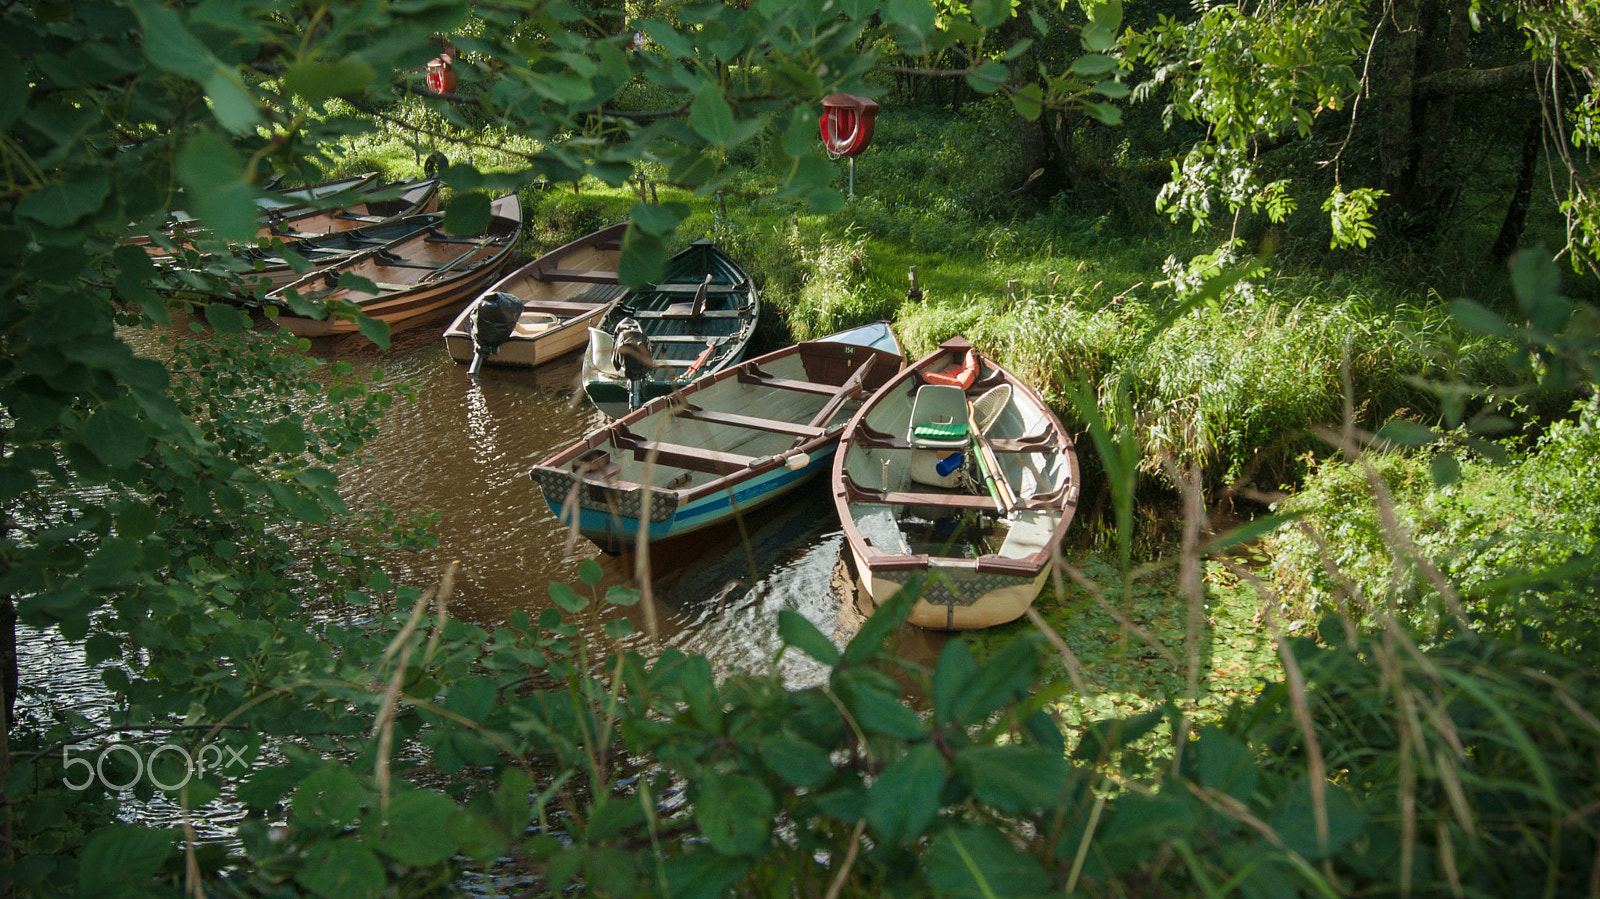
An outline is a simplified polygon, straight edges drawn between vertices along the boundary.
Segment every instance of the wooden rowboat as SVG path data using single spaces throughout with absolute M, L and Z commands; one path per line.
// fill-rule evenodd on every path
M 235 255 L 250 265 L 245 277 L 255 292 L 244 301 L 257 302 L 258 297 L 365 251 L 379 248 L 441 224 L 444 216 L 435 212 L 426 212 L 349 230 L 339 230 L 291 241 L 272 247 L 252 247 L 236 251 Z
M 670 259 L 666 276 L 659 282 L 631 293 L 607 313 L 600 327 L 589 330 L 589 352 L 584 359 L 582 376 L 585 392 L 601 411 L 614 418 L 700 378 L 720 371 L 740 361 L 758 322 L 760 303 L 754 284 L 742 268 L 711 242 L 702 238 Z M 637 371 L 615 352 L 619 329 L 626 329 L 632 321 L 648 340 L 649 370 Z
M 989 627 L 1020 618 L 1042 589 L 1055 551 L 1074 515 L 1080 490 L 1079 467 L 1073 443 L 1059 420 L 1034 391 L 957 336 L 902 372 L 874 394 L 844 430 L 833 467 L 833 498 L 863 595 L 877 605 L 913 582 L 920 591 L 907 620 L 925 628 L 959 630 Z
M 555 515 L 611 554 L 632 546 L 642 527 L 650 541 L 694 532 L 770 502 L 826 470 L 841 428 L 870 393 L 903 366 L 899 345 L 887 324 L 880 322 L 782 349 L 689 384 L 673 395 L 661 397 L 613 422 L 533 468 L 531 474 Z
M 356 322 L 338 317 L 314 318 L 309 315 L 339 301 L 351 302 L 369 317 L 395 325 L 450 305 L 464 303 L 498 278 L 508 262 L 522 227 L 520 203 L 514 193 L 493 202 L 489 227 L 477 236 L 455 236 L 433 227 L 377 249 L 365 251 L 267 294 L 265 302 L 295 311 L 279 314 L 278 323 L 298 336 L 317 337 L 357 331 Z M 371 291 L 354 279 L 365 279 L 374 287 Z
M 503 276 L 463 310 L 443 333 L 450 356 L 459 363 L 471 363 L 475 357 L 474 322 L 479 303 L 486 295 L 507 294 L 520 304 L 521 310 L 509 335 L 482 357 L 488 365 L 535 367 L 584 347 L 588 339 L 588 331 L 626 291 L 615 274 L 626 221 L 591 233 L 545 254 Z
M 314 201 L 280 204 L 263 201 L 263 226 L 257 237 L 263 239 L 275 237 L 287 241 L 303 240 L 335 232 L 359 229 L 437 210 L 440 181 L 434 177 L 407 182 L 379 183 L 368 181 L 356 188 L 338 192 L 319 191 L 313 194 Z M 285 195 L 293 198 L 293 191 Z

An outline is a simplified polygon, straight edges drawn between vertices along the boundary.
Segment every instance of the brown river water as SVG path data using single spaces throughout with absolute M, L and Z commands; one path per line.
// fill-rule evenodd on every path
M 777 612 L 792 608 L 842 643 L 859 623 L 853 579 L 842 557 L 843 538 L 822 479 L 748 514 L 742 523 L 717 527 L 653 546 L 643 563 L 631 552 L 609 557 L 581 537 L 574 544 L 528 475 L 532 466 L 607 422 L 578 391 L 579 355 L 533 370 L 484 366 L 476 381 L 446 353 L 440 334 L 450 316 L 397 331 L 388 351 L 380 352 L 358 336 L 315 342 L 311 351 L 322 358 L 346 360 L 361 368 L 381 367 L 385 382 L 408 382 L 416 388 L 416 402 L 397 401 L 387 413 L 378 438 L 367 447 L 368 461 L 341 471 L 341 487 L 349 503 L 384 501 L 401 514 L 436 510 L 438 548 L 387 560 L 394 582 L 429 587 L 452 559 L 461 563 L 450 611 L 457 618 L 485 626 L 500 624 L 514 609 L 536 615 L 551 603 L 547 587 L 553 579 L 577 585 L 578 563 L 594 557 L 606 572 L 602 587 L 618 583 L 648 589 L 645 603 L 624 610 L 638 631 L 635 648 L 648 654 L 668 646 L 705 655 L 719 669 L 764 669 L 778 653 Z M 822 673 L 787 652 L 783 669 L 791 683 L 812 681 Z M 901 641 L 914 656 L 939 638 L 908 630 Z
M 349 361 L 360 372 L 381 371 L 380 385 L 411 384 L 416 402 L 396 399 L 360 464 L 340 469 L 340 490 L 352 508 L 384 502 L 402 517 L 436 511 L 437 548 L 385 558 L 385 569 L 395 583 L 423 588 L 436 584 L 450 561 L 460 563 L 449 611 L 457 619 L 492 628 L 519 609 L 534 618 L 551 603 L 547 587 L 554 579 L 578 585 L 577 568 L 585 558 L 597 559 L 604 573 L 601 590 L 614 583 L 649 587 L 645 602 L 613 612 L 632 619 L 636 633 L 621 643 L 650 657 L 669 647 L 706 656 L 718 671 L 766 671 L 779 656 L 778 611 L 795 609 L 842 646 L 862 621 L 848 564 L 842 559 L 843 536 L 821 479 L 745 516 L 743 526 L 723 525 L 653 547 L 645 566 L 631 553 L 610 557 L 582 538 L 572 543 L 528 475 L 530 467 L 606 421 L 577 391 L 578 355 L 534 371 L 485 366 L 476 381 L 448 355 L 440 335 L 454 313 L 428 318 L 395 333 L 390 349 L 382 352 L 359 336 L 316 340 L 310 352 L 321 359 Z M 44 695 L 21 696 L 21 711 L 73 710 L 93 722 L 108 723 L 110 697 L 80 649 L 56 635 L 24 628 L 19 634 L 20 665 L 25 681 L 48 682 Z M 200 839 L 228 840 L 242 810 L 230 801 L 225 795 L 194 814 Z M 902 657 L 931 665 L 945 637 L 908 626 L 895 638 Z M 795 688 L 822 682 L 827 670 L 794 650 L 783 654 L 777 671 Z M 124 817 L 159 824 L 177 824 L 181 813 L 159 793 L 151 802 L 124 805 Z M 317 613 L 343 619 L 370 617 L 374 612 L 332 602 Z M 159 355 L 159 342 L 138 333 L 125 335 L 139 352 Z M 618 648 L 595 627 L 589 631 L 599 654 Z M 101 740 L 83 751 L 104 750 Z

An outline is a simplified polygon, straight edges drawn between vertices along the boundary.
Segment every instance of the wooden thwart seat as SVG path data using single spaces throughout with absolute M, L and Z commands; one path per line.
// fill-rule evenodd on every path
M 538 279 L 548 281 L 562 281 L 582 283 L 605 284 L 613 284 L 620 283 L 616 271 L 594 270 L 585 270 L 553 268 L 538 272 Z
M 753 430 L 758 430 L 805 438 L 823 437 L 826 433 L 823 428 L 792 422 L 733 413 L 707 410 L 689 405 L 680 408 L 675 414 L 681 418 L 713 424 L 718 424 Z
M 595 303 L 544 301 L 538 301 L 535 311 L 546 312 L 553 314 L 575 316 L 588 314 L 604 308 L 607 303 L 601 302 Z
M 752 466 L 760 458 L 741 454 L 724 452 L 702 447 L 648 440 L 620 425 L 616 427 L 613 440 L 618 449 L 630 450 L 637 461 L 645 461 L 653 454 L 657 463 L 687 470 L 718 474 Z
M 737 376 L 740 383 L 761 385 L 781 389 L 812 393 L 832 397 L 840 388 L 809 381 L 776 377 L 768 374 L 754 365 L 748 365 L 740 368 Z

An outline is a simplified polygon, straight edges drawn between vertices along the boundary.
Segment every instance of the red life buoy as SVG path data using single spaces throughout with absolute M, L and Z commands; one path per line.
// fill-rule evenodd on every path
M 968 350 L 962 364 L 937 372 L 924 372 L 921 377 L 925 383 L 958 386 L 965 390 L 971 387 L 977 378 L 979 367 L 976 351 Z
M 819 123 L 822 139 L 829 152 L 836 156 L 855 156 L 864 151 L 871 142 L 875 126 L 875 117 L 880 107 L 878 103 L 869 99 L 841 94 L 832 94 L 823 99 L 824 110 Z
M 436 93 L 446 94 L 455 93 L 456 81 L 452 67 L 451 54 L 445 53 L 428 62 L 427 67 L 426 81 L 429 89 Z

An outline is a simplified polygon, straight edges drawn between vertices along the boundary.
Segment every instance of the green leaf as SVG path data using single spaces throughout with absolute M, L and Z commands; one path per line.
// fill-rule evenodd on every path
M 1503 317 L 1477 302 L 1469 299 L 1457 299 L 1447 304 L 1453 317 L 1460 323 L 1463 328 L 1474 333 L 1488 336 L 1509 337 L 1513 335 L 1513 330 Z
M 1105 80 L 1095 85 L 1092 90 L 1110 99 L 1121 99 L 1130 95 L 1131 89 L 1122 82 L 1114 80 Z
M 1115 126 L 1120 124 L 1122 119 L 1122 110 L 1116 106 L 1107 103 L 1092 101 L 1083 101 L 1082 107 L 1087 114 L 1102 124 L 1109 126 Z
M 499 699 L 499 690 L 494 680 L 487 677 L 469 677 L 452 684 L 442 707 L 470 721 L 480 721 L 493 710 Z
M 132 465 L 148 449 L 149 441 L 139 422 L 133 418 L 112 408 L 102 407 L 83 424 L 75 437 L 76 441 L 84 445 L 102 463 L 113 468 L 124 469 Z
M 975 797 L 1002 812 L 1020 813 L 1035 809 L 1054 807 L 1063 798 L 1072 768 L 1060 754 L 1042 746 L 1008 744 L 970 747 L 961 750 L 955 757 L 955 770 L 969 785 Z
M 996 710 L 1027 695 L 1038 675 L 1043 659 L 1041 640 L 1036 632 L 1027 631 L 1013 638 L 966 679 L 960 691 L 949 703 L 950 722 L 967 725 L 979 723 Z
M 996 28 L 1012 15 L 1012 5 L 1011 0 L 973 0 L 971 6 L 973 17 L 977 24 L 986 29 Z
M 16 55 L 9 53 L 0 56 L 0 131 L 9 131 L 12 125 L 25 109 L 30 98 L 30 85 L 22 66 Z
M 550 596 L 557 606 L 568 613 L 575 614 L 588 607 L 589 599 L 579 596 L 568 584 L 557 582 L 551 582 L 547 588 Z
M 904 845 L 920 836 L 928 827 L 938 810 L 949 773 L 943 757 L 937 748 L 928 743 L 918 743 L 910 747 L 906 755 L 892 764 L 878 776 L 869 789 L 865 817 L 876 838 L 892 846 Z
M 1365 827 L 1366 816 L 1345 791 L 1336 784 L 1323 784 L 1323 808 L 1326 816 L 1327 842 L 1318 839 L 1315 801 L 1309 780 L 1302 777 L 1281 795 L 1268 823 L 1271 831 L 1288 849 L 1313 862 L 1326 858 L 1359 836 Z
M 982 94 L 991 94 L 1002 88 L 1009 76 L 1009 71 L 1003 63 L 991 60 L 979 67 L 977 71 L 966 76 L 966 82 L 974 90 Z
M 955 638 L 947 641 L 940 654 L 932 679 L 932 697 L 936 723 L 949 724 L 956 721 L 954 707 L 957 699 L 977 669 L 970 648 L 965 639 Z
M 728 146 L 734 131 L 734 120 L 731 108 L 724 97 L 720 86 L 713 83 L 706 83 L 700 89 L 690 107 L 690 124 L 694 131 L 709 142 L 718 146 Z
M 348 768 L 331 765 L 320 769 L 301 780 L 292 797 L 292 821 L 325 825 L 336 825 L 354 820 L 361 812 L 364 796 L 353 772 Z
M 666 51 L 670 56 L 680 58 L 692 58 L 695 54 L 694 48 L 687 38 L 681 35 L 668 24 L 659 20 L 649 19 L 638 24 L 638 29 L 644 33 L 656 44 Z
M 772 795 L 758 780 L 742 774 L 708 774 L 703 781 L 694 810 L 694 817 L 713 850 L 728 856 L 757 855 L 765 848 L 772 821 L 774 802 Z
M 1191 742 L 1185 757 L 1186 774 L 1208 789 L 1223 793 L 1241 801 L 1248 800 L 1258 778 L 1255 760 L 1249 747 L 1238 739 L 1216 727 L 1207 727 Z
M 867 682 L 859 670 L 847 670 L 834 677 L 834 687 L 841 700 L 860 728 L 868 732 L 906 740 L 921 739 L 927 735 L 928 727 L 915 712 L 902 703 L 897 695 Z
M 356 319 L 357 331 L 380 349 L 387 349 L 390 344 L 390 326 L 387 322 L 364 315 L 360 315 Z
M 1081 56 L 1074 60 L 1070 68 L 1073 73 L 1087 78 L 1104 76 L 1117 70 L 1118 63 L 1115 58 L 1104 54 L 1092 53 Z
M 1459 482 L 1462 476 L 1461 468 L 1458 460 L 1453 454 L 1445 453 L 1434 457 L 1430 463 L 1431 477 L 1435 487 L 1443 488 Z
M 607 588 L 605 599 L 608 604 L 619 606 L 631 606 L 635 605 L 640 601 L 641 595 L 640 589 L 623 585 L 613 585 Z
M 386 879 L 382 862 L 374 852 L 350 839 L 339 839 L 312 848 L 308 851 L 304 862 L 295 875 L 295 880 L 310 891 L 327 899 L 375 899 L 382 894 Z
M 660 873 L 667 886 L 667 899 L 720 899 L 747 874 L 754 864 L 752 860 L 731 860 L 714 852 L 689 850 L 660 862 Z
M 580 582 L 588 586 L 597 586 L 604 577 L 604 572 L 600 564 L 594 558 L 586 558 L 580 563 L 577 574 Z
M 1030 121 L 1035 121 L 1043 112 L 1043 88 L 1036 83 L 1029 83 L 1018 89 L 1012 96 L 1013 105 L 1020 116 Z
M 457 194 L 452 198 L 445 210 L 445 216 L 442 226 L 445 231 L 455 235 L 469 236 L 483 233 L 489 226 L 492 215 L 491 211 L 492 201 L 488 194 L 476 191 Z
M 219 122 L 232 133 L 241 134 L 254 127 L 261 120 L 255 102 L 236 71 L 222 64 L 206 45 L 194 36 L 174 9 L 158 5 L 150 0 L 134 0 L 130 4 L 144 31 L 142 45 L 147 58 L 157 67 L 184 76 L 203 86 L 212 102 L 212 108 Z
M 358 59 L 346 58 L 333 63 L 327 63 L 311 60 L 304 60 L 291 64 L 284 73 L 283 83 L 285 88 L 313 103 L 330 98 L 360 96 L 377 77 L 370 65 Z
M 798 612 L 786 608 L 779 611 L 777 621 L 778 634 L 785 644 L 796 647 L 821 663 L 831 666 L 838 664 L 840 656 L 837 646 L 811 622 Z
M 120 896 L 149 883 L 173 852 L 177 837 L 172 831 L 129 824 L 114 824 L 95 830 L 84 845 L 78 866 L 77 896 L 83 899 L 100 896 Z
M 123 537 L 112 537 L 103 541 L 85 566 L 79 578 L 80 586 L 92 589 L 112 586 L 122 580 L 140 561 L 142 554 L 139 541 Z
M 249 318 L 233 306 L 222 303 L 209 303 L 204 308 L 204 314 L 207 321 L 213 329 L 220 333 L 231 334 L 241 333 L 249 327 L 250 322 Z
M 1086 730 L 1073 754 L 1074 758 L 1081 760 L 1095 760 L 1109 757 L 1110 753 L 1126 746 L 1153 730 L 1166 715 L 1165 706 L 1125 718 L 1095 720 Z
M 469 810 L 458 810 L 446 824 L 445 832 L 453 843 L 460 847 L 463 853 L 480 862 L 488 862 L 504 856 L 510 847 L 510 841 L 505 830 L 490 816 Z
M 1561 322 L 1541 323 L 1541 319 L 1551 317 L 1546 310 L 1553 305 L 1557 308 L 1571 309 L 1559 295 L 1560 285 L 1560 272 L 1546 253 L 1541 250 L 1522 250 L 1513 256 L 1510 263 L 1513 290 L 1519 306 L 1524 315 L 1538 326 L 1551 330 Z
M 803 789 L 813 789 L 825 783 L 834 773 L 833 763 L 827 751 L 807 740 L 785 733 L 760 739 L 757 744 L 757 751 L 763 763 L 790 786 Z
M 26 194 L 16 207 L 16 215 L 21 218 L 31 219 L 52 228 L 64 228 L 93 213 L 99 209 L 110 193 L 110 182 L 104 170 L 75 171 L 63 181 L 50 183 Z
M 1376 432 L 1378 438 L 1407 446 L 1419 447 L 1432 445 L 1440 439 L 1441 435 L 1431 428 L 1414 422 L 1396 419 L 1385 424 Z
M 614 640 L 622 640 L 632 635 L 635 631 L 632 621 L 625 618 L 618 618 L 606 622 L 602 627 L 603 632 L 610 638 Z
M 666 246 L 659 237 L 649 234 L 638 228 L 631 227 L 625 232 L 620 260 L 618 266 L 618 278 L 628 287 L 636 289 L 659 279 L 664 273 L 668 254 Z
M 845 665 L 856 665 L 871 659 L 880 649 L 885 639 L 899 627 L 909 613 L 910 601 L 907 597 L 907 590 L 902 589 L 878 606 L 850 640 L 845 649 L 843 660 Z
M 255 202 L 255 190 L 246 179 L 243 161 L 223 137 L 213 132 L 199 132 L 186 142 L 177 158 L 176 173 L 193 203 L 193 211 L 219 239 L 243 243 L 251 240 L 258 229 L 260 209 Z
M 635 203 L 630 213 L 630 219 L 632 224 L 648 234 L 663 238 L 670 238 L 686 211 L 682 205 L 674 203 L 660 204 Z
M 925 39 L 934 32 L 936 16 L 934 7 L 926 0 L 886 0 L 881 9 L 886 23 L 897 27 L 917 39 Z
M 939 895 L 961 899 L 990 899 L 1042 895 L 1049 889 L 1051 881 L 1036 859 L 1018 850 L 998 828 L 964 825 L 940 832 L 923 855 L 924 872 L 929 883 Z
M 442 794 L 426 790 L 415 790 L 392 796 L 382 822 L 362 826 L 368 842 L 381 853 L 405 865 L 422 867 L 437 864 L 452 856 L 457 848 L 453 841 L 445 838 L 450 832 L 450 822 L 458 810 L 456 804 Z M 374 810 L 373 819 L 379 813 Z

